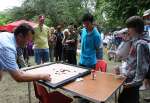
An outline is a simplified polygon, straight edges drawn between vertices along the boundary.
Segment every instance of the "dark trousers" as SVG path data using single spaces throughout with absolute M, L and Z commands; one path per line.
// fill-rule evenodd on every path
M 61 61 L 62 59 L 62 45 L 58 46 L 56 46 L 54 52 L 56 60 L 57 61 Z
M 62 58 L 63 56 L 63 61 L 68 63 L 71 64 L 77 65 L 76 52 L 75 50 L 66 50 L 64 47 L 63 49 L 63 54 Z
M 96 64 L 94 65 L 87 66 L 79 63 L 79 66 L 86 67 L 90 69 L 95 69 Z
M 139 103 L 139 86 L 135 87 L 124 88 L 122 93 L 120 94 L 118 99 L 118 103 Z
M 146 75 L 146 79 L 149 79 L 150 81 L 150 64 L 149 67 L 148 71 Z
M 66 51 L 65 57 L 66 55 L 65 59 L 66 58 L 68 63 L 71 64 L 77 65 L 75 64 L 77 64 L 76 55 L 76 51 L 73 51 L 70 50 Z

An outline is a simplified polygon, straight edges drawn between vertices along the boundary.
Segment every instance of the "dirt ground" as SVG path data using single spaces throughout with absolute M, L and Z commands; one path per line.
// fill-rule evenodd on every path
M 0 81 L 0 103 L 28 103 L 28 83 L 18 83 L 13 80 L 7 73 L 4 73 L 3 76 L 2 81 Z M 143 99 L 145 97 L 150 96 L 150 90 L 146 90 L 148 91 L 141 91 L 140 93 L 141 103 L 146 103 L 148 102 L 144 102 Z M 113 67 L 118 64 L 119 64 L 119 63 L 112 61 L 108 61 L 108 67 L 107 71 L 110 72 L 111 72 Z M 38 103 L 38 101 L 35 97 L 33 86 L 32 85 L 32 91 L 31 89 L 32 93 L 31 91 L 32 98 L 31 96 L 32 103 Z M 114 103 L 114 97 L 113 97 L 109 99 L 108 102 L 109 103 Z M 75 99 L 74 103 L 78 103 Z M 33 60 L 31 59 L 30 61 L 32 62 Z

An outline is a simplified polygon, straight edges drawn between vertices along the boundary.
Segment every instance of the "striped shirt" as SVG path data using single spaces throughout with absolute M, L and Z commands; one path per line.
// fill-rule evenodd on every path
M 127 83 L 128 83 L 134 86 L 137 85 L 141 85 L 143 80 L 144 80 L 146 74 L 148 70 L 149 64 L 149 62 L 147 60 L 147 54 L 145 50 L 145 48 L 149 49 L 146 47 L 148 47 L 146 42 L 142 42 L 142 39 L 139 39 L 139 37 L 134 37 L 136 38 L 133 38 L 131 42 L 132 42 L 132 43 L 129 54 L 126 61 L 127 63 L 126 68 L 125 66 L 127 73 Z M 144 37 L 148 38 L 147 36 Z M 142 38 L 144 38 L 143 36 Z
M 6 32 L 1 32 L 0 35 L 0 70 L 6 71 L 10 71 L 14 70 L 13 71 L 17 69 L 18 67 L 17 63 L 16 62 L 17 53 L 16 48 L 16 42 L 14 34 Z

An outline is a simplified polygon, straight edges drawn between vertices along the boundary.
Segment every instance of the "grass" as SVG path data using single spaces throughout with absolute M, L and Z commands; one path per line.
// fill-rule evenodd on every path
M 0 103 L 28 103 L 28 83 L 18 83 L 13 80 L 7 73 L 4 73 L 3 76 L 3 78 L 1 82 L 0 83 Z M 113 70 L 111 69 L 115 67 L 115 66 L 120 64 L 120 62 L 109 61 L 105 55 L 104 58 L 108 62 L 108 66 L 107 71 L 110 72 Z M 143 101 L 143 98 L 147 96 L 150 96 L 150 90 L 146 90 L 148 91 L 141 91 L 140 93 L 141 99 L 141 103 L 147 103 Z M 33 86 L 32 85 L 31 91 L 32 89 L 31 96 L 32 94 L 31 100 L 32 98 L 32 103 L 38 103 L 38 100 L 35 98 Z M 30 60 L 31 65 L 34 65 L 35 64 L 34 61 L 33 57 L 31 57 Z M 111 103 L 114 103 L 114 98 L 110 98 L 109 103 L 111 100 Z M 73 102 L 76 103 L 78 102 Z

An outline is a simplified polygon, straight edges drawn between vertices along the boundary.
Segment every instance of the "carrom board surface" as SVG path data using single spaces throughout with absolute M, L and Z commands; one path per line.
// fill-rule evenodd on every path
M 59 86 L 64 85 L 64 84 L 69 82 L 79 77 L 83 76 L 87 74 L 89 74 L 89 70 L 87 69 L 82 68 L 80 67 L 69 65 L 64 64 L 60 63 L 56 63 L 48 65 L 40 67 L 39 67 L 29 70 L 25 71 L 31 73 L 48 73 L 50 74 L 52 79 L 51 82 L 42 81 L 38 81 L 53 88 L 55 88 Z

